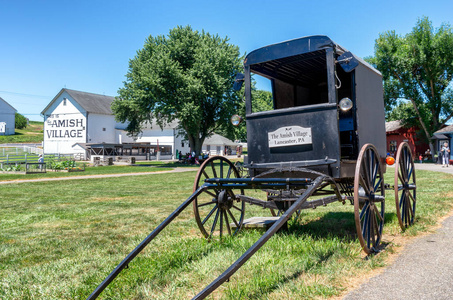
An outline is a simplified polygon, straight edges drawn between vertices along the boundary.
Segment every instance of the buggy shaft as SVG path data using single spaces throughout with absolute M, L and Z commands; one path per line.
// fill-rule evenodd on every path
M 195 198 L 202 192 L 207 188 L 202 185 L 183 203 L 172 213 L 158 226 L 120 263 L 106 278 L 93 292 L 87 299 L 88 300 L 96 299 L 99 295 L 117 276 L 123 269 L 127 267 L 130 262 L 168 225 L 189 205 L 190 205 Z

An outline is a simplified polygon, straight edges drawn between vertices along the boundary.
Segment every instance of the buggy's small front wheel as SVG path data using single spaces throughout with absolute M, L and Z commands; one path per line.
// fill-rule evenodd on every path
M 225 234 L 234 235 L 239 232 L 243 224 L 245 209 L 245 203 L 234 196 L 237 194 L 244 194 L 242 190 L 214 188 L 206 190 L 194 199 L 193 204 L 195 219 L 200 230 L 205 237 L 209 239 L 215 236 L 221 237 Z M 215 156 L 208 159 L 201 165 L 194 182 L 194 192 L 203 185 L 205 180 L 209 178 L 240 178 L 240 174 L 231 161 L 221 156 Z
M 411 150 L 408 144 L 404 142 L 400 144 L 397 151 L 395 167 L 394 190 L 395 194 L 396 208 L 397 215 L 400 226 L 403 230 L 412 225 L 415 217 L 416 201 L 416 181 L 414 164 Z
M 382 238 L 382 233 L 384 221 L 385 197 L 385 193 L 383 175 L 379 154 L 374 146 L 370 144 L 365 144 L 362 148 L 359 154 L 356 166 L 354 182 L 354 211 L 357 234 L 363 250 L 368 254 L 378 251 L 378 248 Z

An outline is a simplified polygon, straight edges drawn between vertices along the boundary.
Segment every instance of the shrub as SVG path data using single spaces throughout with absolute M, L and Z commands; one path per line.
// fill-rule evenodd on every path
M 18 129 L 22 129 L 26 128 L 28 124 L 28 120 L 22 115 L 18 113 L 15 113 L 15 128 Z

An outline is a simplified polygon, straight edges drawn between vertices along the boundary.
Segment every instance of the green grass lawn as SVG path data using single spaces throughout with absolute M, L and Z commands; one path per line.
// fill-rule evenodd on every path
M 43 140 L 43 122 L 30 121 L 28 126 L 23 129 L 15 129 L 15 135 L 0 136 L 0 144 L 5 143 L 41 143 Z
M 69 172 L 71 173 L 47 170 L 47 173 L 39 174 L 10 174 L 6 173 L 0 174 L 0 181 L 21 180 L 44 178 L 70 177 L 73 176 L 86 176 L 104 174 L 138 173 L 145 172 L 154 172 L 171 170 L 177 167 L 194 168 L 194 166 L 186 165 L 176 163 L 158 162 L 155 161 L 151 162 L 140 162 L 135 165 L 125 165 L 103 166 L 94 167 L 86 166 L 84 172 Z M 87 163 L 81 162 L 76 162 L 77 166 L 82 166 Z
M 133 249 L 161 222 L 192 193 L 194 172 L 54 182 L 23 183 L 0 185 L 0 299 L 85 299 L 127 254 Z M 384 242 L 389 243 L 385 252 L 365 260 L 355 234 L 353 206 L 337 203 L 313 210 L 304 210 L 300 221 L 291 223 L 288 232 L 276 234 L 232 277 L 212 294 L 208 299 L 289 299 L 326 298 L 340 294 L 346 289 L 346 278 L 357 277 L 384 265 L 388 255 L 400 247 L 392 241 L 398 236 L 411 236 L 431 230 L 439 218 L 451 211 L 453 202 L 452 175 L 423 171 L 417 171 L 418 199 L 416 224 L 404 233 L 400 231 L 396 217 L 392 192 L 386 192 L 386 223 L 384 229 Z M 226 238 L 222 241 L 208 242 L 202 239 L 190 206 L 144 250 L 112 283 L 98 299 L 190 299 L 224 271 L 260 237 L 263 232 L 247 230 L 232 238 Z M 246 217 L 270 215 L 270 211 L 247 205 Z M 393 182 L 392 168 L 386 175 L 387 182 Z

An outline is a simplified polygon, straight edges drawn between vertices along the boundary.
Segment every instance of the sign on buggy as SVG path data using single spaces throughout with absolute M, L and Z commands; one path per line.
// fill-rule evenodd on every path
M 272 132 L 268 132 L 269 142 L 269 147 L 271 148 L 278 147 L 282 147 L 303 145 L 312 144 L 312 139 L 311 128 L 305 128 L 298 126 L 293 126 L 291 127 L 282 127 Z

